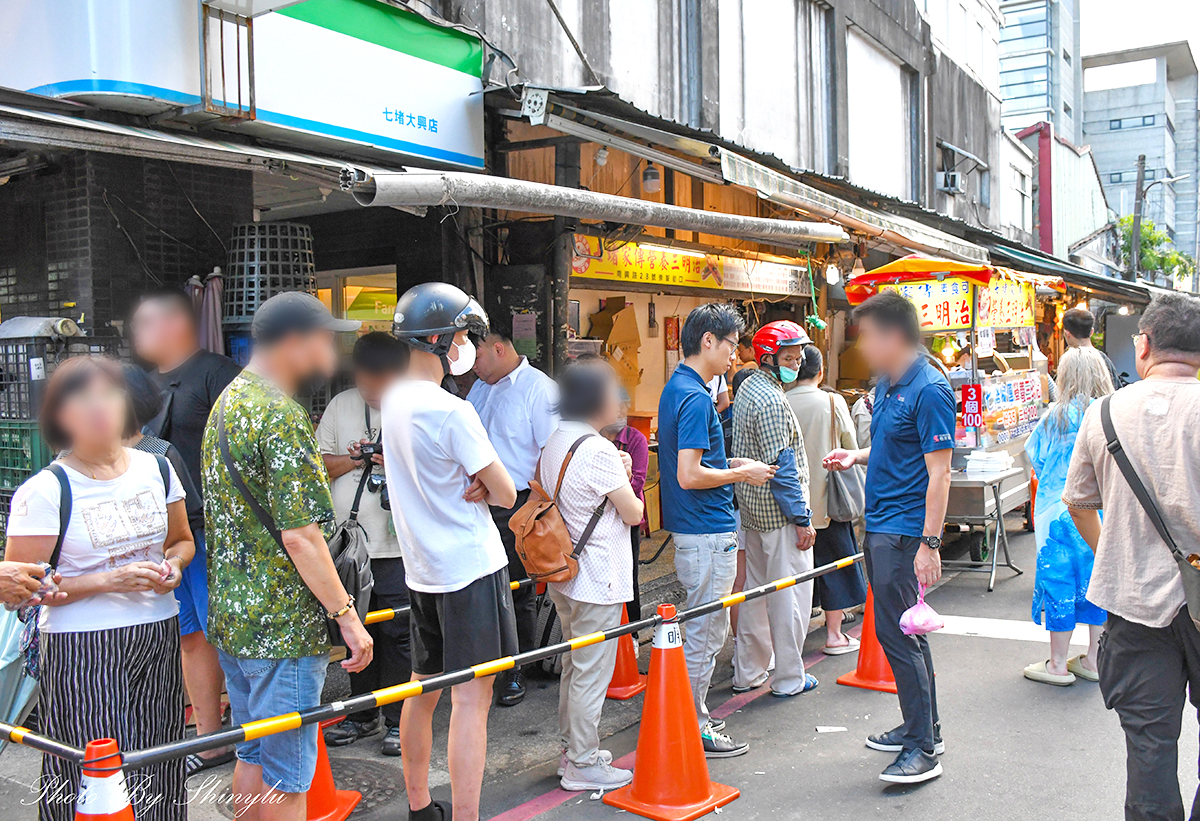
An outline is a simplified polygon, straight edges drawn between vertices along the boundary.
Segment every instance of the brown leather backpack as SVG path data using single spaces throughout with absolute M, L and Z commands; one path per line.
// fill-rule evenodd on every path
M 577 576 L 579 558 L 603 513 L 608 501 L 606 496 L 594 511 L 578 542 L 574 544 L 557 504 L 557 499 L 568 467 L 577 448 L 587 439 L 596 434 L 585 434 L 573 443 L 562 463 L 553 496 L 548 496 L 541 483 L 541 456 L 538 461 L 533 478 L 530 482 L 530 497 L 511 517 L 508 525 L 516 537 L 516 549 L 529 576 L 535 582 L 566 582 Z

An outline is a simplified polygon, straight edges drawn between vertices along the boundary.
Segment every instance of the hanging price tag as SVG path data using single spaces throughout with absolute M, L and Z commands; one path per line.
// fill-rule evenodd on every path
M 982 386 L 978 384 L 966 384 L 962 388 L 963 423 L 965 427 L 980 427 L 983 423 L 982 409 L 983 393 Z

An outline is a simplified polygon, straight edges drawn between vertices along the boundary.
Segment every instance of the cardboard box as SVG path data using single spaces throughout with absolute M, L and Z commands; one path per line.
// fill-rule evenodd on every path
M 591 326 L 588 335 L 604 341 L 608 359 L 615 369 L 622 384 L 631 396 L 641 379 L 641 370 L 638 364 L 638 355 L 640 348 L 640 336 L 634 307 L 626 303 L 624 297 L 608 297 L 601 310 L 589 316 Z
M 870 379 L 870 372 L 856 347 L 852 346 L 843 351 L 839 358 L 839 379 L 845 379 L 858 381 Z

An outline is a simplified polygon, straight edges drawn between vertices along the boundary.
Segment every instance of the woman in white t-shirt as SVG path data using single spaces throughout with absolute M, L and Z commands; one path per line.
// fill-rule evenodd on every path
M 179 477 L 164 458 L 123 447 L 123 439 L 137 431 L 121 368 L 113 359 L 81 357 L 61 363 L 46 385 L 40 421 L 44 438 L 53 449 L 65 452 L 59 460 L 24 483 L 13 496 L 7 530 L 6 556 L 17 561 L 53 563 L 61 574 L 63 598 L 42 607 L 39 614 L 41 699 L 39 709 L 44 733 L 78 748 L 97 738 L 115 738 L 123 752 L 181 740 L 184 728 L 177 599 L 172 594 L 195 551 Z M 127 773 L 138 821 L 167 821 L 178 817 L 185 798 L 183 758 Z M 40 819 L 68 821 L 74 817 L 73 803 L 57 797 L 79 793 L 80 765 L 47 755 L 43 759 Z M 70 509 L 59 553 L 55 558 L 64 498 L 63 479 L 69 484 Z
M 632 555 L 629 549 L 629 527 L 642 522 L 643 506 L 630 485 L 631 459 L 597 432 L 616 422 L 620 415 L 619 386 L 613 369 L 605 362 L 591 361 L 570 366 L 559 379 L 561 426 L 550 437 L 541 455 L 539 481 L 551 493 L 567 454 L 574 449 L 556 500 L 573 541 L 578 542 L 600 504 L 604 508 L 579 558 L 579 572 L 571 581 L 547 585 L 560 618 L 564 640 L 619 626 L 624 603 L 632 597 Z M 560 786 L 573 791 L 608 789 L 622 786 L 632 781 L 632 772 L 611 766 L 612 754 L 599 749 L 598 722 L 616 660 L 617 642 L 606 642 L 565 653 L 560 687 L 560 731 L 564 749 Z

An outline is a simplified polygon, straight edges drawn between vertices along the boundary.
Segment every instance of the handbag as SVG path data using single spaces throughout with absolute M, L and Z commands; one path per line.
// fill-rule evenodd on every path
M 831 520 L 841 522 L 853 522 L 862 517 L 865 511 L 865 483 L 862 470 L 856 466 L 849 470 L 839 471 L 827 471 L 827 514 Z M 833 394 L 829 394 L 831 417 L 831 447 L 837 448 L 839 440 L 836 406 Z
M 553 496 L 547 494 L 541 482 L 541 456 L 535 468 L 535 476 L 530 482 L 530 494 L 526 502 L 512 514 L 508 525 L 515 537 L 515 548 L 530 579 L 537 583 L 569 581 L 577 575 L 579 558 L 605 510 L 608 500 L 605 496 L 594 510 L 578 541 L 574 543 L 557 504 L 557 500 L 569 465 L 577 448 L 594 434 L 585 434 L 572 444 L 561 465 Z
M 1109 452 L 1113 457 L 1126 481 L 1157 532 L 1170 550 L 1179 568 L 1189 614 L 1196 628 L 1200 630 L 1200 569 L 1193 564 L 1193 560 L 1200 562 L 1200 557 L 1195 554 L 1185 555 L 1171 536 L 1152 496 L 1141 480 L 1129 457 L 1125 452 L 1114 426 L 1109 405 L 1110 395 L 1101 400 L 1101 421 Z
M 374 582 L 366 546 L 366 533 L 357 522 L 357 510 L 363 490 L 371 472 L 370 466 L 365 464 L 363 478 L 360 482 L 351 513 L 347 521 L 339 525 L 335 533 L 327 542 L 335 569 L 347 593 L 353 597 L 355 609 L 361 619 L 365 619 L 370 603 Z M 224 421 L 226 396 L 222 394 L 218 409 L 218 437 L 221 456 L 234 486 L 260 523 L 286 553 L 282 536 L 273 518 L 247 487 L 231 455 Z M 343 644 L 340 626 L 326 615 L 325 619 L 331 645 Z

